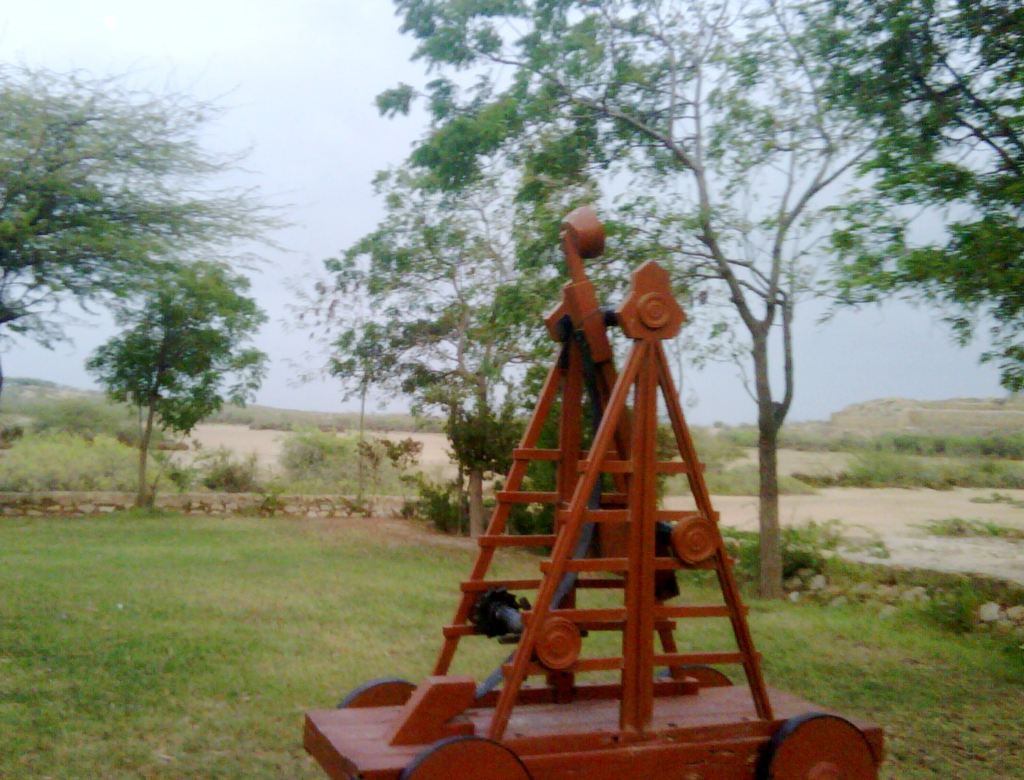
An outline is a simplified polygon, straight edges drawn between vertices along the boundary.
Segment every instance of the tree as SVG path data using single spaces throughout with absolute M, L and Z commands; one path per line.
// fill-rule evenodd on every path
M 529 276 L 516 269 L 512 206 L 496 180 L 483 180 L 457 197 L 433 191 L 405 168 L 378 175 L 376 186 L 385 203 L 386 215 L 377 229 L 350 247 L 341 257 L 324 261 L 333 281 L 319 284 L 317 297 L 302 316 L 306 323 L 332 327 L 330 372 L 341 379 L 349 393 L 364 395 L 369 387 L 411 398 L 414 411 L 440 410 L 445 418 L 454 456 L 468 479 L 471 534 L 483 532 L 483 479 L 487 472 L 500 470 L 507 451 L 516 391 L 525 371 L 549 345 L 537 338 L 535 325 L 550 300 L 554 272 Z M 468 433 L 485 429 L 495 434 L 483 437 Z M 351 317 L 361 301 L 366 314 Z
M 531 201 L 584 175 L 602 176 L 609 189 L 623 192 L 618 228 L 640 257 L 657 256 L 670 268 L 676 282 L 694 291 L 696 300 L 724 300 L 746 336 L 745 359 L 753 366 L 751 392 L 758 409 L 760 474 L 761 590 L 765 596 L 781 596 L 781 554 L 778 515 L 777 438 L 795 392 L 792 329 L 797 299 L 813 281 L 819 196 L 846 174 L 866 150 L 857 117 L 829 110 L 824 92 L 825 70 L 806 41 L 802 9 L 783 2 L 706 2 L 691 0 L 395 0 L 406 31 L 420 42 L 414 56 L 438 74 L 421 92 L 406 84 L 381 94 L 378 105 L 387 114 L 406 112 L 416 98 L 425 98 L 431 117 L 429 132 L 412 154 L 411 162 L 431 172 L 440 188 L 456 191 L 472 185 L 495 150 L 515 147 L 523 178 L 520 200 Z
M 0 344 L 14 336 L 25 336 L 47 346 L 64 335 L 59 309 L 71 300 L 83 304 L 128 295 L 147 274 L 160 274 L 172 261 L 197 257 L 226 257 L 233 240 L 257 238 L 274 221 L 252 191 L 211 186 L 214 178 L 235 168 L 241 156 L 219 156 L 204 152 L 199 137 L 206 123 L 220 113 L 214 106 L 179 94 L 156 95 L 132 89 L 124 78 L 95 79 L 79 73 L 64 75 L 24 67 L 0 66 L 0 229 Z
M 112 400 L 132 404 L 139 409 L 140 429 L 137 506 L 148 505 L 152 500 L 152 490 L 147 478 L 148 452 L 155 427 L 180 434 L 188 434 L 198 423 L 222 407 L 226 400 L 243 406 L 260 385 L 265 372 L 266 355 L 246 344 L 266 319 L 253 300 L 243 294 L 249 287 L 249 280 L 214 262 L 197 261 L 183 265 L 148 285 L 134 300 L 119 307 L 115 322 L 126 330 L 97 349 L 87 362 L 87 369 L 96 376 Z
M 830 59 L 833 95 L 874 124 L 881 139 L 863 167 L 875 190 L 847 207 L 857 218 L 834 239 L 843 259 L 845 301 L 859 304 L 901 291 L 925 297 L 947 308 L 956 333 L 966 342 L 984 313 L 993 317 L 992 345 L 982 359 L 999 362 L 1004 386 L 1013 391 L 1024 389 L 1024 6 L 999 0 L 827 0 L 821 12 L 819 42 Z

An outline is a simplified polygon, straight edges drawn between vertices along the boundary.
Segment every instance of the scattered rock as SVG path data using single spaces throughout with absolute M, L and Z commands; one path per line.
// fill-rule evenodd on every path
M 1016 606 L 1006 609 L 1006 615 L 1007 619 L 1017 622 L 1024 622 L 1024 606 Z
M 808 583 L 808 589 L 814 591 L 820 591 L 826 589 L 828 586 L 828 580 L 823 574 L 817 574 L 810 579 Z
M 885 605 L 880 611 L 879 615 L 883 618 L 887 618 L 895 615 L 898 611 L 897 607 L 893 605 Z
M 978 618 L 983 622 L 988 623 L 992 623 L 998 620 L 1002 617 L 1002 607 L 997 603 L 991 601 L 980 606 L 978 610 Z
M 785 589 L 792 591 L 798 590 L 802 587 L 803 583 L 800 577 L 794 576 L 785 580 L 783 584 Z
M 801 592 L 797 591 L 792 591 L 794 592 L 789 593 L 788 598 L 792 602 L 798 602 L 801 600 L 802 596 Z
M 875 596 L 881 600 L 886 601 L 895 599 L 899 594 L 899 589 L 895 586 L 880 584 L 874 589 Z
M 797 571 L 797 576 L 804 580 L 806 580 L 815 576 L 815 570 L 808 568 L 803 568 Z
M 904 602 L 918 602 L 928 600 L 928 596 L 926 588 L 922 586 L 915 586 L 903 592 L 900 597 Z
M 1016 625 L 1010 620 L 1001 619 L 992 624 L 994 629 L 998 632 L 1004 634 L 1008 634 L 1013 633 L 1016 629 Z
M 870 594 L 874 591 L 874 587 L 871 583 L 862 581 L 856 583 L 850 588 L 848 592 L 850 596 L 866 596 Z
M 832 600 L 829 604 L 830 607 L 840 607 L 848 603 L 849 599 L 844 595 L 840 595 Z

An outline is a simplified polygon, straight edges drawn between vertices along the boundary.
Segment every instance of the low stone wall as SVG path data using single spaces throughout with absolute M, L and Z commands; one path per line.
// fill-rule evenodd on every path
M 400 515 L 406 500 L 399 497 L 371 497 L 360 503 L 354 497 L 314 495 L 282 495 L 215 493 L 159 495 L 154 503 L 157 508 L 186 514 L 220 516 L 241 514 L 246 515 L 324 518 L 339 518 L 357 516 L 372 516 L 395 517 Z M 58 516 L 77 517 L 101 515 L 132 508 L 135 494 L 112 492 L 41 492 L 37 493 L 0 493 L 0 516 Z

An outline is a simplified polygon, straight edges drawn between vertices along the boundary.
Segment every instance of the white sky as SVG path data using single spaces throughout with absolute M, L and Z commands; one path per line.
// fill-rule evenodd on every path
M 375 94 L 400 82 L 423 84 L 422 66 L 408 62 L 413 42 L 401 36 L 389 0 L 177 0 L 173 3 L 150 0 L 8 0 L 0 3 L 0 59 L 61 71 L 80 67 L 98 76 L 131 71 L 137 83 L 157 89 L 169 86 L 206 98 L 216 98 L 230 110 L 214 129 L 213 148 L 254 148 L 246 165 L 252 180 L 278 202 L 292 204 L 286 215 L 295 226 L 275 236 L 288 253 L 265 251 L 268 262 L 254 278 L 254 294 L 271 317 L 258 342 L 274 361 L 257 403 L 289 408 L 335 411 L 354 407 L 340 402 L 337 384 L 327 381 L 296 386 L 294 361 L 310 348 L 306 335 L 288 328 L 289 280 L 317 270 L 322 259 L 335 254 L 373 228 L 382 214 L 369 185 L 375 171 L 403 160 L 423 128 L 420 118 L 380 119 L 373 104 Z M 978 349 L 958 349 L 935 314 L 900 304 L 840 315 L 824 328 L 814 324 L 821 309 L 813 302 L 799 311 L 796 342 L 796 396 L 789 420 L 822 419 L 850 403 L 890 396 L 925 399 L 1003 395 L 995 368 L 977 365 Z M 4 375 L 45 379 L 79 387 L 95 387 L 82 366 L 89 352 L 112 334 L 108 324 L 91 317 L 67 329 L 75 342 L 50 351 L 23 341 L 3 354 Z M 688 413 L 692 422 L 754 422 L 756 412 L 733 367 L 723 365 L 687 375 L 687 397 L 697 400 Z

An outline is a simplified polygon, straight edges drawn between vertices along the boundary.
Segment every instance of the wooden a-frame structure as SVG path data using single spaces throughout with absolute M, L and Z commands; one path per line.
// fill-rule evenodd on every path
M 662 341 L 676 335 L 686 316 L 671 294 L 668 274 L 651 260 L 636 269 L 628 296 L 615 313 L 602 310 L 581 262 L 603 250 L 603 231 L 592 210 L 581 209 L 568 216 L 562 244 L 572 281 L 564 286 L 561 304 L 546 318 L 549 331 L 562 345 L 518 448 L 486 533 L 479 540 L 479 552 L 469 579 L 462 583 L 460 601 L 452 624 L 444 628 L 444 642 L 433 675 L 447 675 L 460 638 L 480 632 L 470 621 L 476 599 L 491 589 L 537 590 L 515 653 L 504 667 L 488 736 L 500 741 L 526 676 L 544 674 L 563 699 L 574 696 L 575 672 L 620 670 L 621 684 L 603 692 L 621 698 L 620 729 L 642 733 L 651 725 L 654 698 L 658 690 L 679 691 L 656 680 L 656 670 L 715 664 L 742 664 L 758 717 L 771 720 L 772 711 L 739 593 L 717 525 L 717 519 L 669 369 Z M 657 579 L 683 569 L 714 569 L 725 601 L 723 606 L 670 606 L 658 598 Z M 711 617 L 729 618 L 736 641 L 736 651 L 679 653 L 672 630 L 676 619 Z M 496 549 L 508 546 L 552 547 L 551 556 L 541 563 L 541 580 L 488 579 L 488 574 Z M 556 504 L 554 535 L 515 535 L 506 533 L 511 510 L 515 504 L 538 502 Z M 657 474 L 686 474 L 696 506 L 694 513 L 658 509 Z M 595 658 L 578 658 L 580 633 L 596 630 L 622 630 L 622 654 Z M 521 490 L 528 466 L 537 459 L 557 463 L 557 490 L 545 494 Z M 589 588 L 623 588 L 623 607 L 609 609 L 576 609 L 576 590 Z M 655 451 L 659 392 L 667 411 L 679 459 L 659 460 Z M 621 373 L 616 372 L 606 327 L 617 323 L 633 343 Z M 558 399 L 560 403 L 558 448 L 538 449 L 540 434 Z M 582 429 L 587 391 L 600 419 L 589 451 L 582 450 Z M 673 523 L 671 553 L 655 544 L 657 523 Z M 617 491 L 599 494 L 603 475 L 609 475 Z M 596 549 L 598 557 L 583 557 L 581 553 Z

